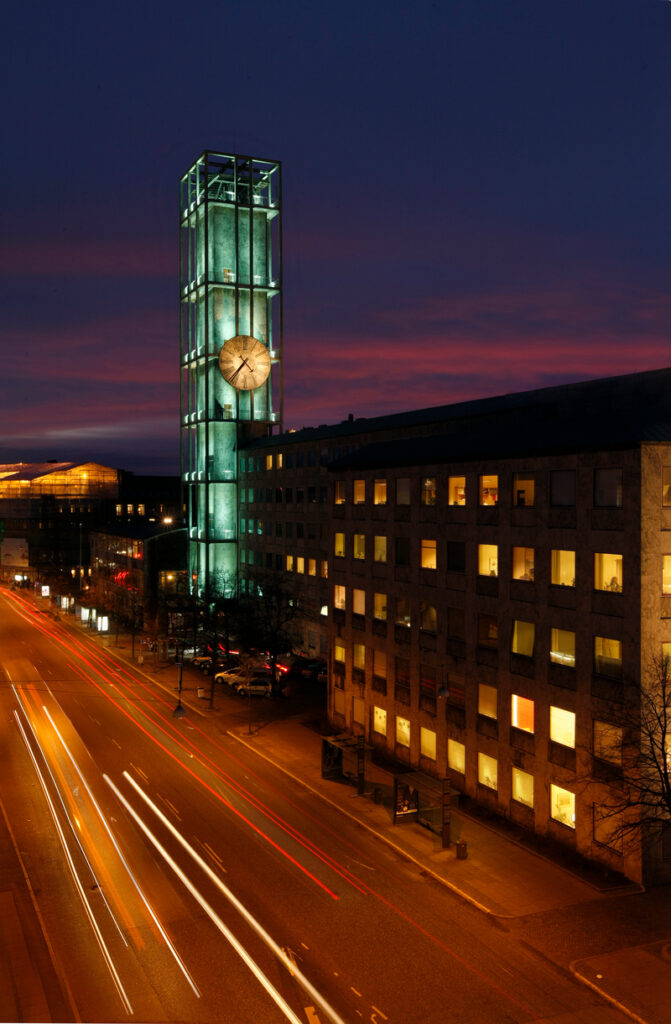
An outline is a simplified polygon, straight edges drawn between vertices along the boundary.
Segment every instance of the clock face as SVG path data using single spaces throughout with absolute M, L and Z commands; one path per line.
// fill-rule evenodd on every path
M 270 372 L 271 364 L 270 354 L 266 346 L 260 341 L 252 336 L 238 335 L 227 340 L 222 347 L 219 354 L 219 365 L 220 371 L 228 383 L 239 390 L 251 390 L 258 387 L 265 382 Z

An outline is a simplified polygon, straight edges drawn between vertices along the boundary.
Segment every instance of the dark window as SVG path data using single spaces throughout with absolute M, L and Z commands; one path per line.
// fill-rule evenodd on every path
M 465 639 L 465 616 L 464 609 L 460 608 L 447 608 L 447 635 L 452 638 L 461 639 Z
M 553 507 L 570 507 L 575 506 L 576 500 L 576 475 L 574 470 L 557 470 L 550 473 L 550 502 Z
M 483 647 L 498 648 L 498 625 L 496 617 L 488 614 L 481 613 L 478 617 L 478 644 Z
M 595 469 L 594 474 L 594 507 L 622 507 L 622 480 L 623 474 L 621 469 Z
M 410 538 L 395 537 L 395 564 L 401 566 L 410 566 Z
M 447 541 L 447 568 L 452 571 L 465 572 L 465 543 L 460 541 Z

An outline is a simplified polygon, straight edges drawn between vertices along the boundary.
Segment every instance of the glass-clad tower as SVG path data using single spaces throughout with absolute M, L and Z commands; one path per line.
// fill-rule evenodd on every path
M 238 448 L 241 442 L 282 428 L 282 402 L 281 201 L 281 167 L 279 162 L 205 151 L 180 181 L 180 366 L 181 471 L 186 506 L 192 590 L 209 599 L 226 592 L 238 574 Z

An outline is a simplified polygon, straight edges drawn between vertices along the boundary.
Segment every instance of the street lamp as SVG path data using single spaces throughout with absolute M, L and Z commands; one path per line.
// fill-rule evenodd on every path
M 178 701 L 177 705 L 173 711 L 173 717 L 182 719 L 186 713 L 181 701 L 182 685 L 183 661 L 183 653 L 180 648 L 179 643 L 176 646 L 176 663 L 178 666 L 179 671 L 178 680 Z

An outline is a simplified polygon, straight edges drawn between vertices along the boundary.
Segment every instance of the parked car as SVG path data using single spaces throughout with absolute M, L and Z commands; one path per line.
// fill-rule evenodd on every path
M 318 680 L 320 673 L 325 672 L 327 667 L 325 662 L 321 659 L 314 659 L 308 661 L 301 666 L 301 674 L 303 678 L 313 680 Z
M 268 677 L 262 676 L 261 677 L 253 676 L 250 680 L 240 683 L 236 688 L 237 693 L 243 696 L 259 696 L 272 697 L 272 682 Z
M 238 667 L 216 672 L 214 679 L 215 683 L 220 683 L 224 685 L 235 686 L 245 681 L 245 673 Z

